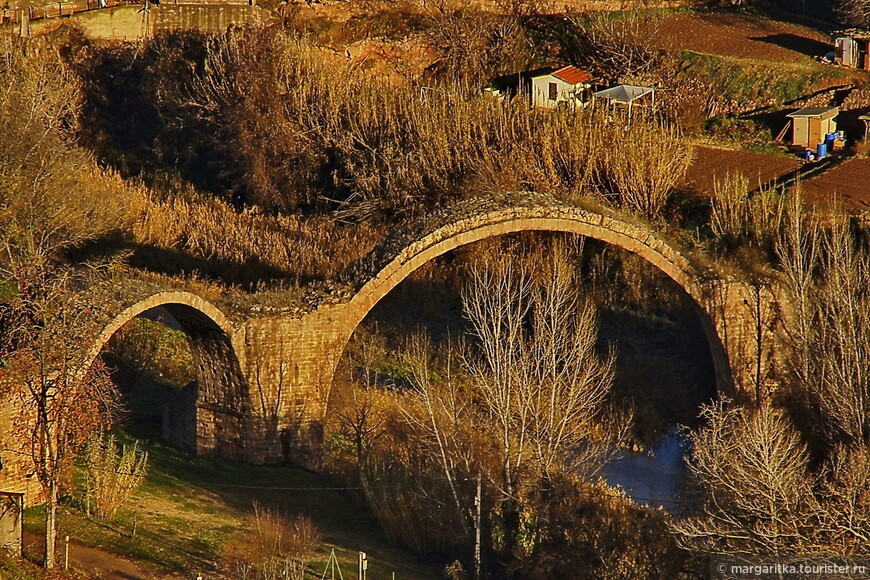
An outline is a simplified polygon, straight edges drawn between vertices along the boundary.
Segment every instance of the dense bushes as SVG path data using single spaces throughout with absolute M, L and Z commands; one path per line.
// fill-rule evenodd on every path
M 621 193 L 630 194 L 627 183 L 644 183 L 651 163 L 669 160 L 665 173 L 678 178 L 685 169 L 687 147 L 675 143 L 677 135 L 657 119 L 637 115 L 630 124 L 622 118 L 611 122 L 602 111 L 531 111 L 522 103 L 501 103 L 467 91 L 460 85 L 446 84 L 424 94 L 412 87 L 391 85 L 369 77 L 299 37 L 276 28 L 236 30 L 218 38 L 189 35 L 158 37 L 140 58 L 129 55 L 129 70 L 117 72 L 128 77 L 131 87 L 110 85 L 95 74 L 108 61 L 127 62 L 119 55 L 96 53 L 84 75 L 92 80 L 91 96 L 127 89 L 151 94 L 142 112 L 128 111 L 156 132 L 153 146 L 132 151 L 133 161 L 152 163 L 152 172 L 177 166 L 186 177 L 230 201 L 280 212 L 337 210 L 340 217 L 386 222 L 433 209 L 454 198 L 507 189 L 544 190 L 569 199 L 590 194 L 597 187 L 617 187 Z M 650 206 L 632 201 L 627 205 L 653 216 L 660 210 L 660 201 Z M 653 186 L 656 196 L 664 195 L 673 183 Z M 606 149 L 618 149 L 621 154 L 608 159 Z M 112 141 L 110 131 L 96 137 Z

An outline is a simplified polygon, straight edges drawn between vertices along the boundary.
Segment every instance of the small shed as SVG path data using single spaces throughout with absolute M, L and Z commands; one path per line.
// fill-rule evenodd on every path
M 592 75 L 576 67 L 568 65 L 544 74 L 539 75 L 532 78 L 532 104 L 536 107 L 553 107 L 563 103 L 581 105 L 589 101 L 589 96 L 592 85 Z
M 542 75 L 548 75 L 553 71 L 553 67 L 544 67 L 536 69 L 500 76 L 490 79 L 489 84 L 483 88 L 483 92 L 501 100 L 507 99 L 511 99 L 519 95 L 529 101 L 531 95 L 532 79 Z
M 870 32 L 852 29 L 840 32 L 836 37 L 834 41 L 834 62 L 841 66 L 866 70 L 870 70 L 870 37 Z
M 609 105 L 622 105 L 626 106 L 630 115 L 634 106 L 655 105 L 655 89 L 648 87 L 620 84 L 604 90 L 598 91 L 592 94 L 593 98 L 603 101 Z
M 825 135 L 837 131 L 836 117 L 839 112 L 839 107 L 807 107 L 786 115 L 791 119 L 792 129 L 792 144 L 812 149 L 825 141 Z

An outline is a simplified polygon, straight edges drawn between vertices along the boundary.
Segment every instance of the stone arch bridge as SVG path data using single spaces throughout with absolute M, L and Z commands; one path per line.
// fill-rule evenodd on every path
M 368 256 L 348 269 L 343 278 L 356 290 L 348 300 L 321 305 L 305 313 L 293 314 L 252 312 L 231 316 L 197 294 L 145 284 L 128 290 L 115 309 L 107 313 L 97 340 L 89 352 L 92 360 L 111 336 L 131 318 L 160 305 L 171 313 L 188 336 L 198 368 L 198 387 L 179 395 L 164 418 L 165 436 L 180 445 L 201 454 L 214 454 L 255 463 L 289 460 L 314 468 L 319 465 L 322 442 L 322 428 L 334 372 L 354 330 L 377 303 L 412 272 L 435 257 L 463 245 L 494 236 L 528 230 L 568 232 L 594 238 L 637 254 L 674 280 L 692 298 L 708 339 L 720 391 L 732 389 L 733 375 L 752 371 L 748 363 L 768 340 L 761 335 L 759 300 L 752 301 L 752 287 L 716 275 L 696 258 L 683 254 L 644 224 L 605 212 L 562 203 L 547 195 L 526 193 L 474 198 L 415 222 L 392 234 Z

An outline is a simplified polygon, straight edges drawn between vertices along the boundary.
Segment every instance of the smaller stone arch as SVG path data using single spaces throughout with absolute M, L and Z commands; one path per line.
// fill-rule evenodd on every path
M 236 329 L 232 322 L 215 306 L 195 294 L 179 291 L 165 291 L 155 293 L 125 308 L 104 325 L 88 354 L 86 366 L 90 365 L 113 335 L 130 320 L 151 309 L 162 307 L 175 318 L 188 338 L 197 371 L 197 384 L 195 389 L 183 390 L 174 396 L 167 411 L 173 427 L 165 435 L 170 441 L 199 454 L 215 455 L 238 460 L 248 460 L 248 443 L 252 423 L 248 387 L 232 339 Z

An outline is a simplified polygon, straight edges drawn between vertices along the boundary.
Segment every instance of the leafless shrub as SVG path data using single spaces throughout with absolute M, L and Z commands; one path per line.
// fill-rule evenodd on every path
M 870 23 L 870 4 L 865 0 L 838 0 L 835 3 L 835 10 L 839 15 L 841 20 L 851 26 L 866 28 Z
M 735 239 L 739 238 L 744 231 L 744 227 L 747 221 L 747 201 L 749 193 L 749 183 L 747 178 L 739 173 L 732 174 L 728 173 L 723 179 L 714 178 L 711 220 L 711 227 L 715 236 L 720 240 Z
M 120 507 L 129 499 L 132 494 L 145 480 L 148 454 L 138 446 L 138 441 L 131 446 L 119 446 L 113 434 L 99 436 L 90 440 L 84 449 L 85 485 L 85 502 L 88 509 L 92 507 L 96 515 L 102 519 L 112 520 Z
M 811 554 L 826 556 L 861 553 L 870 534 L 870 505 L 867 501 L 868 477 L 868 448 L 864 445 L 840 445 L 831 452 L 829 460 L 814 468 L 808 448 L 797 428 L 782 412 L 765 405 L 754 408 L 726 408 L 722 403 L 703 410 L 708 425 L 694 436 L 694 445 L 689 465 L 690 471 L 702 490 L 700 515 L 670 522 L 682 545 L 702 553 Z
M 870 538 L 870 501 L 867 496 L 870 485 L 870 449 L 866 446 L 840 447 L 833 452 L 831 459 L 824 469 L 828 477 L 822 485 L 819 495 L 822 499 L 818 522 L 818 533 L 829 553 L 837 555 L 842 554 L 864 554 Z
M 770 248 L 781 230 L 785 208 L 784 199 L 775 188 L 768 186 L 752 193 L 748 179 L 739 173 L 729 174 L 721 179 L 714 179 L 711 222 L 711 227 L 719 242 L 731 245 L 737 245 L 743 241 L 749 241 L 758 246 Z
M 255 502 L 252 525 L 241 545 L 236 546 L 233 558 L 236 562 L 236 572 L 241 573 L 250 578 L 257 578 L 263 580 L 277 580 L 282 579 L 300 580 L 304 578 L 306 565 L 321 542 L 321 533 L 309 517 L 303 514 L 289 517 L 271 508 L 263 507 Z
M 781 413 L 765 405 L 753 410 L 745 408 L 726 408 L 723 402 L 704 408 L 703 413 L 708 425 L 695 435 L 689 469 L 704 491 L 700 516 L 676 521 L 672 525 L 680 540 L 687 548 L 704 552 L 722 553 L 800 554 L 814 543 L 811 519 L 817 510 L 813 489 L 815 479 L 808 469 L 809 457 L 808 449 L 798 433 Z
M 623 204 L 636 212 L 651 218 L 660 214 L 668 199 L 670 192 L 681 180 L 691 161 L 692 147 L 681 140 L 679 129 L 659 118 L 638 115 L 629 122 L 621 118 L 615 121 L 616 127 L 612 134 L 613 141 L 608 144 L 606 156 L 606 174 L 619 193 Z
M 655 36 L 657 25 L 657 16 L 644 16 L 639 10 L 622 12 L 597 11 L 569 13 L 569 19 L 575 27 L 575 34 L 586 34 L 587 38 L 581 45 L 583 54 L 577 55 L 577 58 L 587 61 L 599 76 L 613 80 L 642 74 L 651 70 L 660 60 L 659 52 L 649 47 L 648 39 Z

